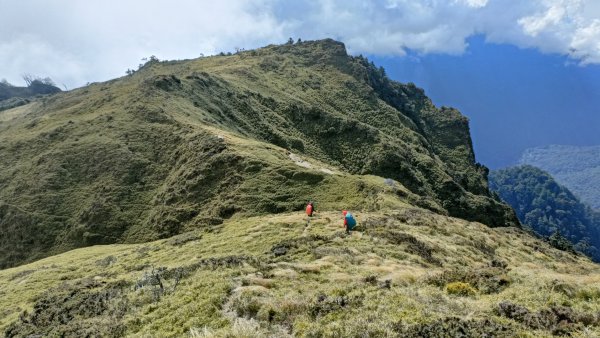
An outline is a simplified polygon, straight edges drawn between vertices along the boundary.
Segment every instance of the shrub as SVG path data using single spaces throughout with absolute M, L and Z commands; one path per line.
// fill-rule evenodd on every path
M 126 328 L 123 318 L 129 309 L 129 301 L 124 292 L 128 284 L 122 281 L 106 284 L 90 279 L 84 279 L 72 284 L 64 284 L 48 290 L 36 299 L 33 309 L 22 313 L 19 320 L 14 322 L 8 326 L 4 333 L 6 337 L 34 337 L 49 336 L 64 337 L 87 336 L 112 337 L 123 336 Z
M 485 267 L 470 269 L 460 269 L 446 270 L 440 274 L 430 277 L 428 281 L 431 284 L 441 287 L 453 282 L 461 282 L 466 283 L 474 287 L 483 294 L 488 294 L 497 293 L 509 286 L 512 281 L 508 275 L 506 274 L 507 270 L 501 268 L 485 266 Z
M 401 337 L 411 338 L 416 337 L 516 337 L 515 328 L 507 324 L 489 319 L 477 320 L 466 320 L 454 317 L 449 317 L 440 319 L 431 322 L 408 326 L 401 325 L 398 329 L 401 333 Z
M 512 303 L 507 301 L 502 301 L 504 302 L 499 303 L 497 311 L 499 315 L 521 322 L 524 321 L 525 317 L 531 312 L 528 309 L 520 305 Z
M 363 296 L 357 295 L 348 295 L 345 290 L 336 290 L 330 295 L 320 294 L 310 305 L 309 312 L 312 318 L 316 318 L 321 317 L 333 312 L 339 311 L 348 307 L 357 307 L 362 305 L 363 300 Z
M 584 288 L 579 290 L 578 290 L 575 295 L 576 298 L 586 301 L 595 301 L 600 300 L 600 289 L 598 288 Z
M 20 278 L 27 276 L 30 274 L 35 272 L 37 270 L 33 270 L 29 269 L 28 270 L 24 270 L 20 272 L 14 274 L 10 277 L 9 281 L 13 281 Z
M 117 260 L 114 256 L 110 255 L 106 257 L 95 262 L 96 265 L 102 267 L 107 267 L 115 263 L 116 263 Z
M 549 244 L 553 247 L 560 250 L 573 253 L 575 252 L 574 248 L 572 243 L 557 230 L 557 231 L 552 234 L 548 239 Z
M 461 296 L 472 296 L 476 294 L 477 290 L 470 285 L 471 284 L 460 282 L 453 282 L 446 285 L 446 292 L 449 294 Z
M 501 316 L 512 319 L 522 324 L 531 329 L 538 330 L 546 330 L 551 332 L 555 335 L 568 335 L 579 328 L 582 324 L 588 326 L 597 326 L 599 323 L 598 315 L 591 313 L 579 312 L 569 307 L 561 306 L 553 306 L 549 308 L 544 308 L 536 312 L 532 312 L 525 307 L 506 301 L 502 301 L 498 306 L 496 312 Z
M 364 282 L 368 284 L 376 285 L 378 280 L 377 281 L 377 276 L 373 275 L 369 275 L 363 279 Z

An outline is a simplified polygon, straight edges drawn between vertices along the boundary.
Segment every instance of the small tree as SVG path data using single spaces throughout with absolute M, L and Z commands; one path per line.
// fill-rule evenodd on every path
M 290 37 L 287 42 L 287 44 L 292 45 L 290 44 L 294 44 L 294 42 L 293 38 Z
M 571 252 L 575 252 L 573 245 L 568 239 L 561 234 L 559 230 L 556 230 L 548 239 L 550 245 L 555 248 L 564 251 Z
M 26 73 L 22 75 L 22 77 L 28 87 L 31 86 L 31 85 L 35 79 L 35 77 L 30 74 Z
M 52 79 L 48 77 L 42 79 L 39 81 L 43 84 L 56 87 L 56 85 Z
M 26 73 L 22 75 L 22 77 L 25 82 L 27 87 L 31 87 L 33 85 L 39 85 L 41 84 L 49 86 L 56 87 L 56 85 L 53 80 L 49 77 L 41 78 L 43 77 L 34 76 L 30 74 Z
M 160 60 L 154 55 L 149 56 L 151 57 L 145 57 L 140 60 L 144 63 L 140 63 L 138 66 L 138 70 L 141 69 L 146 66 L 156 63 L 160 62 Z

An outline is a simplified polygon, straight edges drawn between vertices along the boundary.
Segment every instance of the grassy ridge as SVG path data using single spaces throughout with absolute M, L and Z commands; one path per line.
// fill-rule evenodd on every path
M 600 269 L 585 258 L 556 250 L 516 228 L 494 228 L 409 207 L 397 207 L 396 211 L 356 213 L 360 225 L 351 236 L 345 236 L 340 227 L 339 213 L 322 212 L 308 224 L 301 212 L 267 216 L 233 218 L 212 229 L 194 230 L 171 238 L 143 244 L 105 245 L 79 249 L 15 268 L 0 270 L 0 329 L 9 337 L 33 334 L 79 336 L 87 332 L 104 336 L 154 336 L 231 337 L 288 336 L 357 337 L 366 336 L 419 337 L 425 335 L 453 336 L 459 334 L 476 337 L 487 335 L 499 337 L 543 337 L 555 334 L 589 337 L 600 334 Z

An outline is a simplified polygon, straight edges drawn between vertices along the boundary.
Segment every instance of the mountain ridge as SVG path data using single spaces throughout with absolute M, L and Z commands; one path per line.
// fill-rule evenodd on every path
M 409 203 L 442 213 L 495 226 L 520 225 L 512 210 L 490 194 L 487 185 L 487 168 L 476 164 L 466 118 L 451 108 L 437 109 L 418 87 L 390 81 L 383 71 L 364 58 L 347 56 L 344 45 L 331 39 L 296 44 L 276 45 L 228 56 L 216 56 L 184 61 L 160 61 L 153 59 L 128 76 L 40 99 L 28 105 L 0 112 L 0 155 L 11 160 L 0 164 L 0 238 L 2 263 L 4 267 L 80 246 L 150 240 L 167 237 L 194 227 L 213 227 L 229 217 L 298 210 L 314 196 L 322 196 L 317 203 L 333 208 L 382 209 L 384 203 Z M 331 165 L 344 175 L 330 175 L 301 168 L 288 158 L 287 151 Z M 389 178 L 400 188 L 392 198 L 383 180 Z M 379 182 L 361 179 L 361 175 L 381 176 Z M 343 196 L 343 190 L 359 192 L 354 198 Z M 226 142 L 225 134 L 235 136 L 236 142 Z M 373 203 L 359 203 L 373 195 Z M 259 147 L 244 147 L 246 141 Z
M 600 334 L 600 267 L 581 254 L 558 250 L 521 229 L 515 212 L 488 190 L 487 169 L 475 161 L 467 118 L 452 108 L 436 108 L 416 85 L 395 83 L 365 58 L 348 56 L 342 43 L 325 40 L 273 46 L 235 54 L 180 61 L 151 60 L 129 76 L 38 99 L 27 105 L 0 112 L 0 156 L 10 160 L 0 163 L 0 320 L 0 329 L 8 337 L 46 336 L 169 337 L 354 337 L 493 336 L 498 337 L 570 335 L 581 337 Z M 350 234 L 343 230 L 340 210 L 350 210 L 359 224 Z M 303 208 L 309 200 L 315 202 L 316 217 L 306 218 Z

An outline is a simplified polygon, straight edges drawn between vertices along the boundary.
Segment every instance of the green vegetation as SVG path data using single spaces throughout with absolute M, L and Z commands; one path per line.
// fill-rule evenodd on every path
M 499 194 L 501 198 L 513 207 L 522 223 L 528 226 L 542 236 L 549 237 L 549 241 L 553 246 L 563 250 L 573 250 L 573 245 L 576 250 L 586 253 L 596 260 L 600 260 L 600 216 L 582 203 L 566 188 L 560 185 L 547 173 L 537 168 L 527 165 L 495 171 L 490 174 L 490 187 Z
M 487 169 L 474 161 L 467 120 L 453 108 L 435 108 L 419 88 L 390 81 L 382 70 L 362 57 L 349 57 L 341 43 L 325 41 L 294 43 L 188 61 L 162 62 L 155 58 L 123 78 L 40 99 L 0 114 L 0 165 L 0 267 L 0 331 L 7 337 L 59 336 L 148 337 L 390 337 L 456 336 L 534 337 L 561 334 L 587 338 L 600 335 L 600 267 L 575 252 L 559 250 L 521 230 L 513 210 L 488 191 Z M 350 236 L 342 229 L 341 209 L 351 210 L 359 224 Z M 307 219 L 302 210 L 308 199 L 316 202 L 317 216 Z M 554 246 L 564 244 L 556 234 Z
M 464 296 L 472 296 L 476 294 L 476 290 L 471 286 L 467 283 L 459 282 L 454 282 L 447 284 L 446 289 L 446 290 L 448 294 Z
M 519 224 L 512 210 L 489 193 L 487 185 L 487 168 L 475 163 L 467 119 L 451 108 L 436 108 L 419 88 L 390 81 L 383 71 L 362 57 L 348 57 L 343 44 L 329 40 L 266 47 L 229 56 L 206 57 L 194 60 L 161 62 L 155 58 L 123 78 L 45 97 L 19 107 L 0 111 L 0 217 L 0 267 L 9 267 L 79 247 L 99 244 L 147 242 L 192 230 L 218 228 L 225 220 L 300 210 L 308 200 L 315 200 L 319 210 L 339 210 L 343 208 L 364 211 L 388 210 L 409 204 L 492 226 L 514 226 Z
M 561 184 L 567 187 L 579 198 L 585 203 L 596 209 L 600 209 L 600 146 L 590 146 L 586 147 L 553 145 L 541 148 L 533 148 L 525 151 L 520 160 L 521 164 L 528 164 L 542 169 L 548 172 Z
M 20 337 L 32 335 L 69 337 L 86 335 L 146 337 L 289 337 L 409 337 L 440 336 L 549 337 L 554 334 L 578 337 L 592 337 L 600 335 L 600 268 L 585 257 L 558 250 L 517 228 L 491 228 L 481 224 L 448 217 L 414 207 L 399 207 L 394 211 L 358 212 L 358 229 L 348 237 L 343 231 L 339 212 L 322 212 L 308 224 L 302 212 L 224 220 L 217 228 L 195 230 L 170 238 L 142 244 L 116 244 L 81 248 L 25 265 L 0 271 L 0 331 L 8 337 Z
M 0 268 L 0 332 L 9 337 L 61 336 L 144 337 L 549 337 L 553 335 L 600 336 L 600 267 L 575 251 L 564 251 L 565 240 L 557 232 L 548 243 L 521 229 L 515 212 L 488 190 L 487 169 L 475 162 L 466 118 L 452 108 L 436 108 L 419 88 L 390 81 L 382 70 L 364 58 L 347 56 L 343 45 L 331 40 L 293 43 L 189 61 L 162 62 L 154 58 L 122 78 L 38 99 L 0 113 L 0 172 Z M 359 225 L 349 235 L 344 232 L 340 210 L 351 210 Z M 308 219 L 302 211 L 308 199 L 315 202 L 317 214 Z

